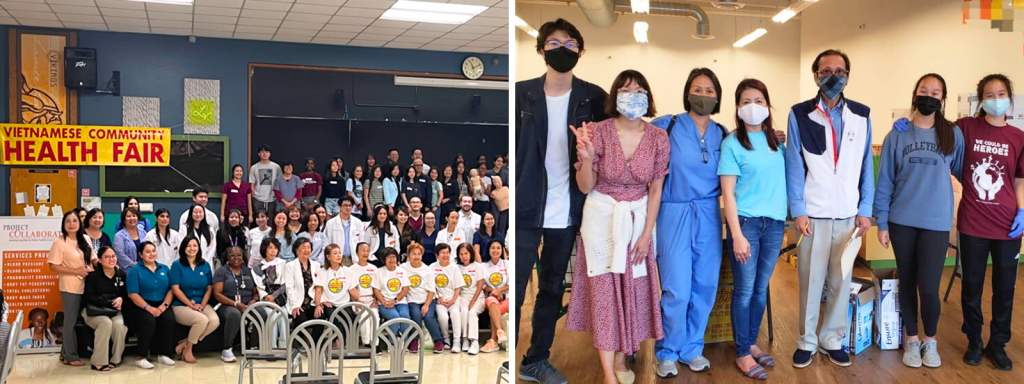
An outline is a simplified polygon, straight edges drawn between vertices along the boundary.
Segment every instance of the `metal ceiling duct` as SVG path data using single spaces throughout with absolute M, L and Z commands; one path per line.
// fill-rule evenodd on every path
M 692 18 L 696 23 L 696 32 L 692 37 L 699 39 L 714 39 L 710 32 L 710 22 L 707 13 L 697 5 L 689 3 L 680 3 L 664 1 L 651 1 L 650 6 L 651 15 L 676 16 L 682 16 Z M 623 13 L 631 13 L 630 0 L 576 0 L 577 3 L 589 21 L 595 26 L 603 28 L 613 25 L 617 19 L 616 11 Z

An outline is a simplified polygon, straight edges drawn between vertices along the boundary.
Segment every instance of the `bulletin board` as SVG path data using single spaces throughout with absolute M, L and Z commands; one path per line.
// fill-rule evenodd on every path
M 43 210 L 49 216 L 55 215 L 60 216 L 65 212 L 77 206 L 77 190 L 78 186 L 77 169 L 39 168 L 11 168 L 10 173 L 11 182 L 10 199 L 10 215 L 15 216 L 35 216 Z M 60 212 L 55 212 L 55 207 Z

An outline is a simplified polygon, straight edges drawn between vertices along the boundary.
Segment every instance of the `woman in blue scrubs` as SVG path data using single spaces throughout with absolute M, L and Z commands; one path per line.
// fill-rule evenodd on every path
M 656 343 L 655 350 L 658 361 L 657 374 L 662 377 L 675 377 L 678 373 L 675 362 L 687 364 L 692 371 L 698 372 L 710 369 L 710 363 L 703 355 L 704 335 L 710 313 L 715 301 L 722 257 L 722 219 L 719 204 L 721 189 L 717 173 L 721 143 L 728 130 L 711 119 L 711 115 L 719 113 L 722 88 L 716 75 L 708 68 L 695 68 L 689 75 L 685 84 L 684 107 L 688 113 L 662 116 L 652 121 L 653 125 L 668 130 L 671 152 L 669 172 L 661 199 L 662 203 L 657 222 L 657 260 L 662 290 L 662 322 L 666 336 Z

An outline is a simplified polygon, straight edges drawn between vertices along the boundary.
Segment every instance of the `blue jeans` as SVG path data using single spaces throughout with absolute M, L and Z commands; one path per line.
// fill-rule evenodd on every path
M 397 318 L 411 319 L 408 304 L 397 304 L 392 308 L 387 308 L 383 305 L 378 305 L 378 311 L 380 315 L 385 321 Z M 390 329 L 398 335 L 403 334 L 408 327 L 405 323 L 404 324 L 392 325 Z
M 736 260 L 731 230 L 727 231 L 727 239 L 734 284 L 731 305 L 731 316 L 737 359 L 751 354 L 750 347 L 756 344 L 766 305 L 768 285 L 779 255 L 784 234 L 784 222 L 765 217 L 752 218 L 739 216 L 742 235 L 750 243 L 750 256 L 745 264 Z
M 336 215 L 340 212 L 339 207 L 339 198 L 325 198 L 324 205 L 327 212 L 328 216 L 332 217 Z
M 413 321 L 421 325 L 425 323 L 432 340 L 443 340 L 440 330 L 439 324 L 436 317 L 435 312 L 436 301 L 431 301 L 429 304 L 429 308 L 427 313 L 424 317 L 421 312 L 423 306 L 428 304 L 408 303 L 408 309 Z

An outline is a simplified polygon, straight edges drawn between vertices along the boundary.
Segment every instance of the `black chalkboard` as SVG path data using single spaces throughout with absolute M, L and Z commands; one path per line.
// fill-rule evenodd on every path
M 160 198 L 191 197 L 191 190 L 200 186 L 209 190 L 211 198 L 219 198 L 221 186 L 228 180 L 229 164 L 229 137 L 223 136 L 172 135 L 171 144 L 170 167 L 124 167 L 108 166 L 100 167 L 100 197 L 125 197 L 131 195 L 138 197 Z

